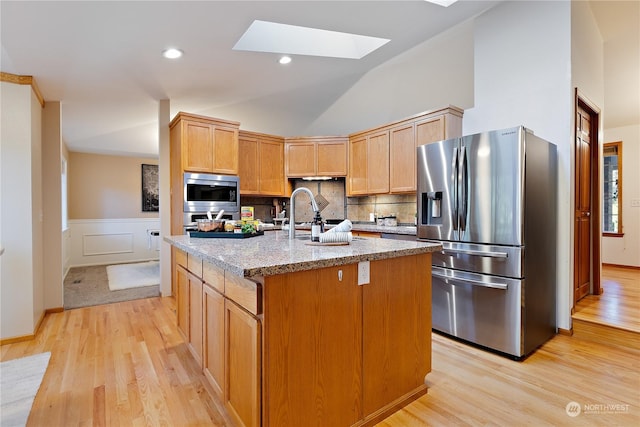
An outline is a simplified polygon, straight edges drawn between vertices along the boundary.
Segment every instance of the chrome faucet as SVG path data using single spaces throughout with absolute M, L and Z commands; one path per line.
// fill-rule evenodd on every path
M 306 192 L 309 196 L 311 201 L 311 205 L 314 213 L 319 212 L 319 209 L 312 192 L 308 188 L 304 187 L 300 187 L 293 191 L 290 197 L 289 210 L 290 210 L 289 225 L 289 239 L 294 239 L 295 235 L 295 199 L 296 195 L 302 191 Z

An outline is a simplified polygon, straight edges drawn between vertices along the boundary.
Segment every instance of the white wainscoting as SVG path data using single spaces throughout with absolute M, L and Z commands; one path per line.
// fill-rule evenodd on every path
M 69 220 L 69 267 L 111 264 L 152 260 L 160 259 L 158 249 L 161 236 L 151 236 L 149 231 L 160 230 L 160 219 L 126 218 L 124 219 L 103 219 Z

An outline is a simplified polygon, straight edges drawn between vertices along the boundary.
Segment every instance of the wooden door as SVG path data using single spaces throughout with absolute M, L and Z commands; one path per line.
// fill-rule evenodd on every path
M 355 138 L 349 140 L 349 154 L 348 167 L 349 171 L 348 176 L 348 186 L 347 190 L 349 195 L 363 195 L 367 194 L 367 138 L 363 136 Z
M 385 131 L 368 136 L 367 151 L 367 194 L 389 193 L 389 132 Z
M 195 172 L 213 172 L 213 125 L 193 121 L 185 120 L 183 123 L 182 158 L 182 167 L 184 171 Z
M 317 142 L 317 166 L 316 168 L 318 176 L 330 176 L 334 177 L 347 175 L 347 142 L 346 139 L 344 141 L 328 142 Z
M 389 155 L 390 160 L 389 173 L 390 193 L 412 192 L 416 192 L 416 147 L 414 127 L 414 123 L 409 123 L 402 126 L 390 130 Z
M 296 177 L 315 176 L 316 172 L 315 165 L 316 161 L 315 156 L 315 143 L 311 142 L 307 142 L 303 143 L 286 143 L 286 177 Z
M 189 312 L 189 303 L 190 293 L 188 271 L 181 265 L 176 265 L 175 274 L 177 299 L 176 303 L 177 315 L 177 325 L 179 330 L 182 334 L 186 342 L 188 342 L 190 333 L 189 322 L 190 315 Z
M 203 357 L 203 366 L 205 376 L 215 392 L 221 398 L 223 399 L 224 371 L 224 358 L 225 354 L 224 347 L 225 337 L 224 318 L 225 314 L 224 303 L 224 297 L 212 287 L 207 284 L 204 285 L 203 296 L 204 300 L 203 305 L 204 328 L 203 335 L 204 340 L 203 347 L 204 352 Z
M 589 113 L 583 108 L 579 107 L 576 112 L 576 131 L 575 154 L 576 179 L 575 186 L 575 245 L 574 288 L 574 302 L 578 301 L 590 293 L 591 282 L 590 278 L 591 274 L 591 243 L 592 239 L 591 231 L 592 195 L 591 189 L 592 176 L 591 165 L 591 121 Z
M 202 367 L 203 341 L 203 309 L 202 305 L 203 299 L 203 282 L 197 277 L 189 273 L 189 292 L 190 296 L 189 305 L 189 342 L 191 351 L 198 364 Z
M 284 196 L 284 146 L 282 142 L 266 140 L 262 140 L 258 146 L 259 150 L 260 173 L 259 178 L 259 192 L 261 195 Z
M 254 138 L 245 137 L 241 135 L 239 138 L 239 154 L 238 174 L 240 178 L 240 190 L 241 194 L 259 194 L 259 186 L 258 182 L 259 178 L 259 162 L 258 141 Z
M 238 131 L 237 129 L 215 126 L 213 133 L 213 172 L 232 175 L 238 174 Z
M 361 286 L 357 286 L 357 264 L 351 264 L 267 277 L 264 289 L 264 325 L 265 331 L 263 384 L 265 388 L 263 413 L 265 426 L 352 426 L 361 418 L 362 293 Z
M 227 409 L 238 426 L 261 426 L 261 381 L 261 329 L 259 321 L 250 314 L 228 299 L 225 299 L 225 379 L 224 402 Z
M 418 146 L 442 140 L 446 138 L 445 116 L 443 115 L 416 122 L 416 146 Z

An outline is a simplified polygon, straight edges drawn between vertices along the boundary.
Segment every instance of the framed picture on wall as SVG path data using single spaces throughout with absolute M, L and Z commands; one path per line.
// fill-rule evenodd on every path
M 142 164 L 142 212 L 159 212 L 159 186 L 158 165 L 146 164 Z

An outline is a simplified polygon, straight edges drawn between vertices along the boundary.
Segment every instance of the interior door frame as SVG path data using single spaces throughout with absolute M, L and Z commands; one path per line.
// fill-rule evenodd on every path
M 600 118 L 601 112 L 599 108 L 575 87 L 573 131 L 574 135 L 573 143 L 575 152 L 577 137 L 576 133 L 577 125 L 578 107 L 584 109 L 590 115 L 590 126 L 591 142 L 590 147 L 591 173 L 590 177 L 591 193 L 591 240 L 590 244 L 591 250 L 590 264 L 591 280 L 591 295 L 598 295 L 602 294 L 601 281 L 601 205 L 600 170 L 600 158 L 599 154 L 602 148 L 602 142 L 600 139 Z M 574 168 L 574 194 L 577 194 L 577 168 Z M 576 273 L 576 265 L 574 262 L 573 269 L 573 276 L 575 282 Z M 574 291 L 573 300 L 573 308 L 575 308 L 576 300 L 576 296 Z M 574 254 L 576 250 L 576 240 L 574 237 Z M 575 283 L 572 283 L 572 292 L 575 288 Z

